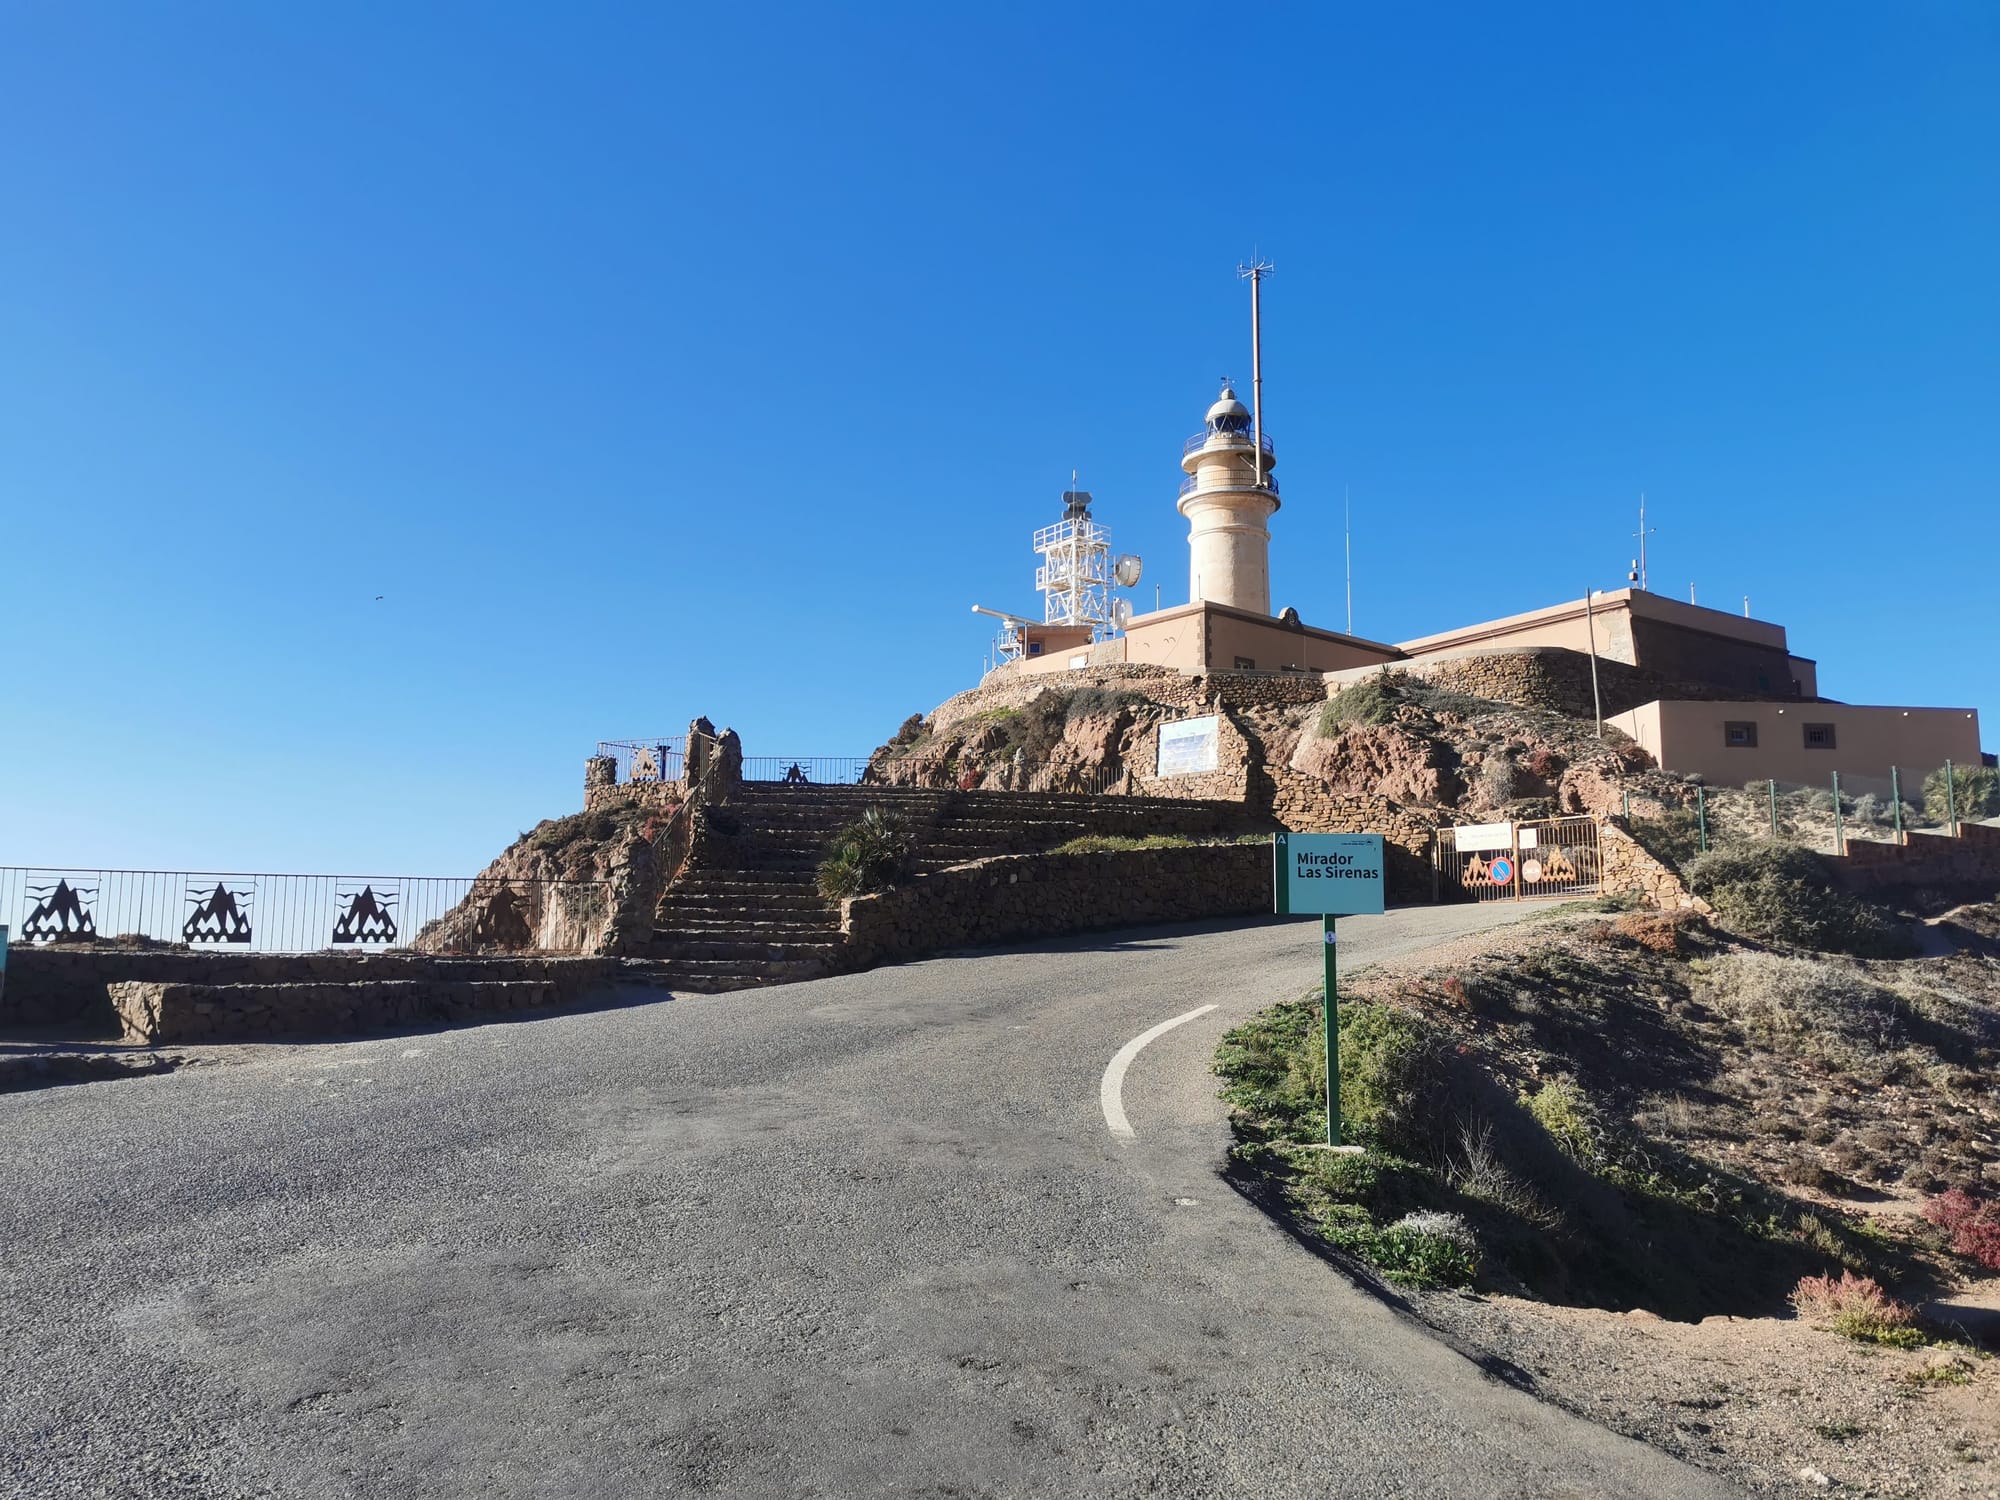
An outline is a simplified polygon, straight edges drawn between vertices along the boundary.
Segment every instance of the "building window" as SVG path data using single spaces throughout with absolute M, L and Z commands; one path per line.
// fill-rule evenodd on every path
M 1234 659 L 1234 666 L 1236 670 L 1255 670 L 1256 665 L 1254 659 L 1236 655 Z
M 1758 744 L 1756 723 L 1751 721 L 1730 721 L 1725 723 L 1725 744 L 1731 748 L 1755 748 Z
M 1804 748 L 1825 749 L 1832 749 L 1836 748 L 1835 726 L 1831 724 L 1816 724 L 1808 723 L 1803 726 Z

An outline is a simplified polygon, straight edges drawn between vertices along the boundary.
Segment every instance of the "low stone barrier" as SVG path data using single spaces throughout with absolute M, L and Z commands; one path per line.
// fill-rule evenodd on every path
M 842 923 L 848 965 L 855 968 L 954 949 L 1049 937 L 1084 930 L 1271 913 L 1273 901 L 1270 844 L 1263 842 L 1090 853 L 999 856 L 943 870 L 893 890 L 844 901 Z
M 259 986 L 351 986 L 363 993 L 386 985 L 519 982 L 545 982 L 554 988 L 554 1004 L 573 1004 L 581 993 L 626 975 L 643 980 L 645 966 L 610 957 L 537 956 L 448 957 L 413 952 L 273 954 L 125 948 L 107 944 L 12 948 L 0 1025 L 59 1030 L 71 1039 L 106 1038 L 119 1034 L 125 1024 L 111 994 L 117 984 L 214 987 Z M 388 1013 L 356 1029 L 381 1029 L 401 1023 Z M 259 1032 L 240 1038 L 251 1041 L 271 1032 Z
M 508 1012 L 553 1008 L 561 1002 L 561 988 L 551 979 L 479 980 L 429 978 L 338 983 L 205 984 L 121 981 L 109 985 L 109 994 L 121 1024 L 121 1040 L 134 1046 L 357 1036 L 373 1031 L 455 1023 Z
M 1833 862 L 1844 883 L 1859 892 L 1915 886 L 1982 888 L 1987 895 L 2000 888 L 2000 828 L 1982 823 L 1964 823 L 1955 838 L 1939 834 L 1912 833 L 1905 844 L 1848 839 L 1845 856 Z

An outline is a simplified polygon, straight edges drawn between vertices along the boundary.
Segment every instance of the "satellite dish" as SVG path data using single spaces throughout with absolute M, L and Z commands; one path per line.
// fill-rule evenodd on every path
M 1114 601 L 1111 610 L 1111 622 L 1116 629 L 1122 630 L 1126 628 L 1132 616 L 1132 606 L 1129 600 L 1119 599 Z
M 1133 587 L 1138 583 L 1142 572 L 1142 561 L 1139 556 L 1132 554 L 1120 554 L 1114 563 L 1114 576 L 1117 584 L 1122 587 Z

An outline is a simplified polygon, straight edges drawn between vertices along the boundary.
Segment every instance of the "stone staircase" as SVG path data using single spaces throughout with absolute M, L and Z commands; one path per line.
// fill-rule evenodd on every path
M 882 807 L 915 835 L 917 877 L 982 857 L 1042 852 L 1085 834 L 1234 833 L 1253 827 L 1237 805 L 1153 798 L 750 782 L 742 785 L 728 806 L 742 833 L 713 843 L 729 852 L 701 859 L 666 891 L 658 907 L 649 957 L 663 964 L 669 985 L 695 991 L 720 991 L 818 977 L 838 971 L 844 956 L 838 905 L 818 896 L 816 870 L 830 836 L 870 807 Z

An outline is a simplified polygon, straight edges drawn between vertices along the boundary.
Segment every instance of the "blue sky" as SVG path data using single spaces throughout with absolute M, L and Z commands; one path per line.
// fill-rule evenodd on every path
M 521 828 L 579 806 L 582 762 L 598 738 L 674 732 L 700 712 L 741 731 L 749 754 L 857 754 L 976 677 L 989 633 L 970 603 L 1032 611 L 1030 530 L 1055 518 L 1072 468 L 1168 603 L 1187 596 L 1176 459 L 1224 372 L 1248 379 L 1247 305 L 1236 263 L 1268 256 L 1266 400 L 1286 501 L 1274 524 L 1274 604 L 1341 624 L 1341 490 L 1352 486 L 1357 632 L 1391 641 L 1622 584 L 1640 491 L 1650 497 L 1654 589 L 1783 621 L 1836 698 L 1974 706 L 2000 726 L 1992 540 L 2000 422 L 2000 7 L 1957 5 L 867 7 L 89 5 L 0 4 L 0 862 L 457 875 L 476 869 Z

